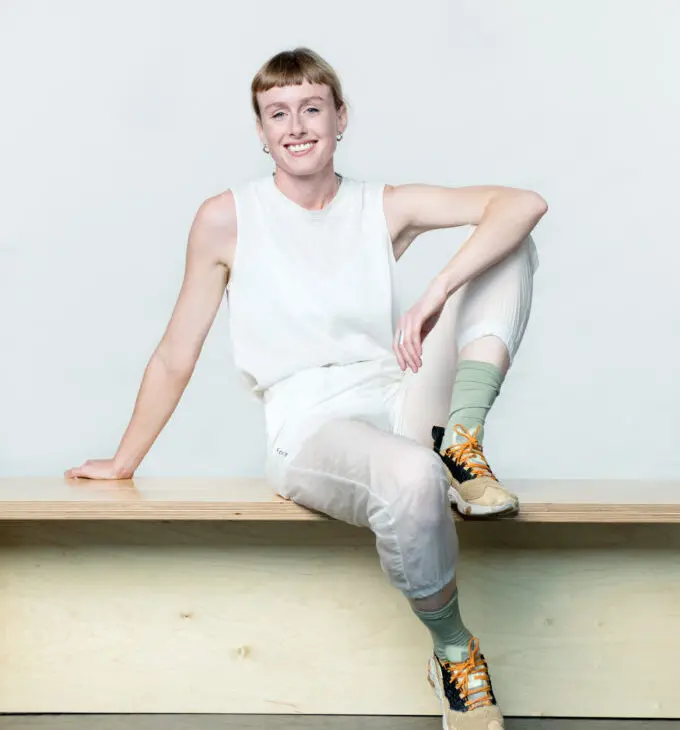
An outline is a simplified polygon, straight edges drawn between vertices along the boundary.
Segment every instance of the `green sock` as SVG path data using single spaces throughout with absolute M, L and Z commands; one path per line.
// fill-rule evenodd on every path
M 469 431 L 473 432 L 476 427 L 480 426 L 477 438 L 481 445 L 483 440 L 485 419 L 489 410 L 493 404 L 500 391 L 504 376 L 497 366 L 485 362 L 472 360 L 462 360 L 458 366 L 454 384 L 449 417 L 441 447 L 442 451 L 451 445 L 464 439 L 453 431 L 456 424 L 460 424 Z
M 467 658 L 469 641 L 472 635 L 463 623 L 460 615 L 458 599 L 458 589 L 456 588 L 453 597 L 445 606 L 435 611 L 422 611 L 418 609 L 413 609 L 416 615 L 429 630 L 434 641 L 435 652 L 440 659 L 459 662 Z

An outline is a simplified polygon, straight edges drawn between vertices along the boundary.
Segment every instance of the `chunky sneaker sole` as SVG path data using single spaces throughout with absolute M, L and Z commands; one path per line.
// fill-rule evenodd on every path
M 519 503 L 517 498 L 511 495 L 507 501 L 494 505 L 483 505 L 466 501 L 460 490 L 462 485 L 457 482 L 445 464 L 444 464 L 447 477 L 449 481 L 448 497 L 450 502 L 461 516 L 470 518 L 496 516 L 500 517 L 513 515 L 519 513 Z
M 449 500 L 459 514 L 464 517 L 469 518 L 503 517 L 515 515 L 519 512 L 519 507 L 515 501 L 499 507 L 488 507 L 472 504 L 465 501 L 454 486 L 450 486 L 448 492 Z
M 449 484 L 448 496 L 450 502 L 462 517 L 471 517 L 508 516 L 519 512 L 519 499 L 508 491 L 495 479 L 487 465 L 483 470 L 490 475 L 477 475 L 460 463 L 440 451 L 445 429 L 439 426 L 433 426 L 432 433 L 434 444 L 433 449 L 441 458 Z M 481 449 L 472 435 L 467 434 L 482 459 Z

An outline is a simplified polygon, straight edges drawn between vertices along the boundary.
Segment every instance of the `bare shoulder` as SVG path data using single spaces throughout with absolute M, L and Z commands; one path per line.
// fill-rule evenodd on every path
M 211 255 L 230 270 L 233 264 L 237 238 L 237 223 L 236 208 L 233 194 L 230 189 L 205 200 L 198 209 L 192 227 L 190 237 L 190 246 L 194 245 L 203 249 L 208 249 Z

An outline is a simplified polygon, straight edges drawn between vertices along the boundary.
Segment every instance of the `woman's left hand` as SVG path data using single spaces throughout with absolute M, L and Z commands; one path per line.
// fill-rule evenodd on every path
M 393 347 L 402 372 L 408 365 L 415 373 L 422 365 L 422 343 L 427 335 L 435 326 L 450 294 L 446 289 L 442 281 L 435 279 L 418 302 L 399 318 L 393 342 Z M 400 332 L 404 334 L 400 339 Z

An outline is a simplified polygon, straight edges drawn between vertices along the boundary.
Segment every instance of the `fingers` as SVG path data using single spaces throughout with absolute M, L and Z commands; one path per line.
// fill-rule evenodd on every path
M 78 467 L 73 467 L 65 472 L 64 475 L 67 478 L 91 478 L 91 466 L 89 469 L 89 460 L 88 460 Z
M 419 328 L 411 326 L 406 323 L 402 323 L 402 326 L 398 328 L 395 335 L 393 347 L 399 364 L 403 371 L 408 365 L 415 373 L 422 365 L 422 361 L 421 357 L 422 351 L 419 333 Z
M 64 478 L 70 479 L 109 480 L 131 479 L 133 475 L 127 472 L 122 473 L 113 466 L 110 460 L 88 460 L 78 467 L 73 467 L 64 472 Z
M 418 353 L 418 339 L 413 335 L 405 333 L 404 340 L 402 347 L 406 352 L 406 358 L 412 370 L 416 373 L 422 365 L 422 361 Z

